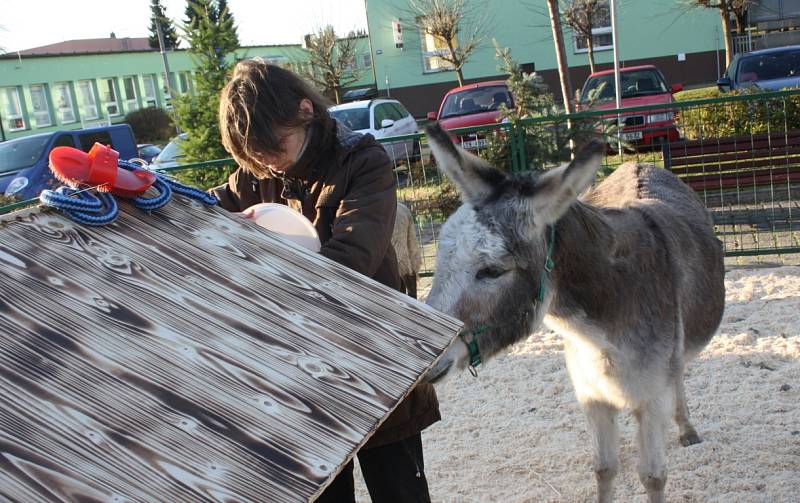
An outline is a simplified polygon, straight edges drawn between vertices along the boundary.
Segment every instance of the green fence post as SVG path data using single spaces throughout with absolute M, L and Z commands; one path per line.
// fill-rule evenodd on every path
M 518 138 L 518 164 L 516 168 L 517 173 L 518 172 L 527 170 L 526 150 L 526 140 L 525 127 L 522 125 L 518 125 L 518 132 L 517 130 Z
M 512 123 L 508 131 L 510 138 L 510 142 L 509 149 L 511 157 L 510 171 L 514 172 L 518 170 L 518 154 L 517 145 L 518 141 L 517 136 L 517 126 Z

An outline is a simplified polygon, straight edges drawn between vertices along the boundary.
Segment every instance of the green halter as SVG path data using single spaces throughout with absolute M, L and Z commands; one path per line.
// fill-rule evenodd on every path
M 490 328 L 488 325 L 483 325 L 471 330 L 464 330 L 459 332 L 458 336 L 467 347 L 469 352 L 469 367 L 470 373 L 477 378 L 477 372 L 476 368 L 483 362 L 480 353 L 477 341 L 478 336 Z M 550 237 L 543 271 L 540 280 L 540 284 L 537 299 L 539 303 L 544 302 L 546 282 L 555 265 L 552 256 L 555 238 L 555 225 L 549 225 Z

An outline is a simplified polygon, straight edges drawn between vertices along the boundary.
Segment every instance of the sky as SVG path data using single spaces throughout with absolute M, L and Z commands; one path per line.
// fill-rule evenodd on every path
M 0 48 L 10 52 L 76 39 L 105 38 L 112 32 L 118 37 L 149 37 L 150 0 L 0 0 Z M 227 0 L 238 27 L 241 45 L 300 44 L 304 35 L 323 25 L 332 24 L 337 32 L 343 34 L 355 29 L 366 29 L 365 0 Z M 187 0 L 162 0 L 167 16 L 178 22 L 183 20 Z M 180 47 L 186 47 L 185 41 Z

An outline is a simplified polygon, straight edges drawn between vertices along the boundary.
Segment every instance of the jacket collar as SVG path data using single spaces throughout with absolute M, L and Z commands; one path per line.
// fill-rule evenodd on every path
M 365 135 L 351 130 L 337 120 L 333 119 L 331 128 L 327 131 L 323 130 L 318 126 L 309 128 L 300 156 L 297 161 L 283 172 L 271 171 L 272 178 L 308 180 L 312 178 L 317 168 L 321 166 L 326 166 L 330 164 L 330 159 L 334 157 L 338 164 L 342 164 L 350 153 L 361 144 L 369 141 L 372 135 Z

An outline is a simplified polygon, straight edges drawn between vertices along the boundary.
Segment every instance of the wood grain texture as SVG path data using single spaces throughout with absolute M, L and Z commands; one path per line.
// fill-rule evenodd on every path
M 23 501 L 229 501 L 290 502 L 311 500 L 344 465 L 450 343 L 461 323 L 223 211 L 177 196 L 164 208 L 149 215 L 123 202 L 119 220 L 102 228 L 84 227 L 51 210 L 37 209 L 0 216 L 0 500 Z

